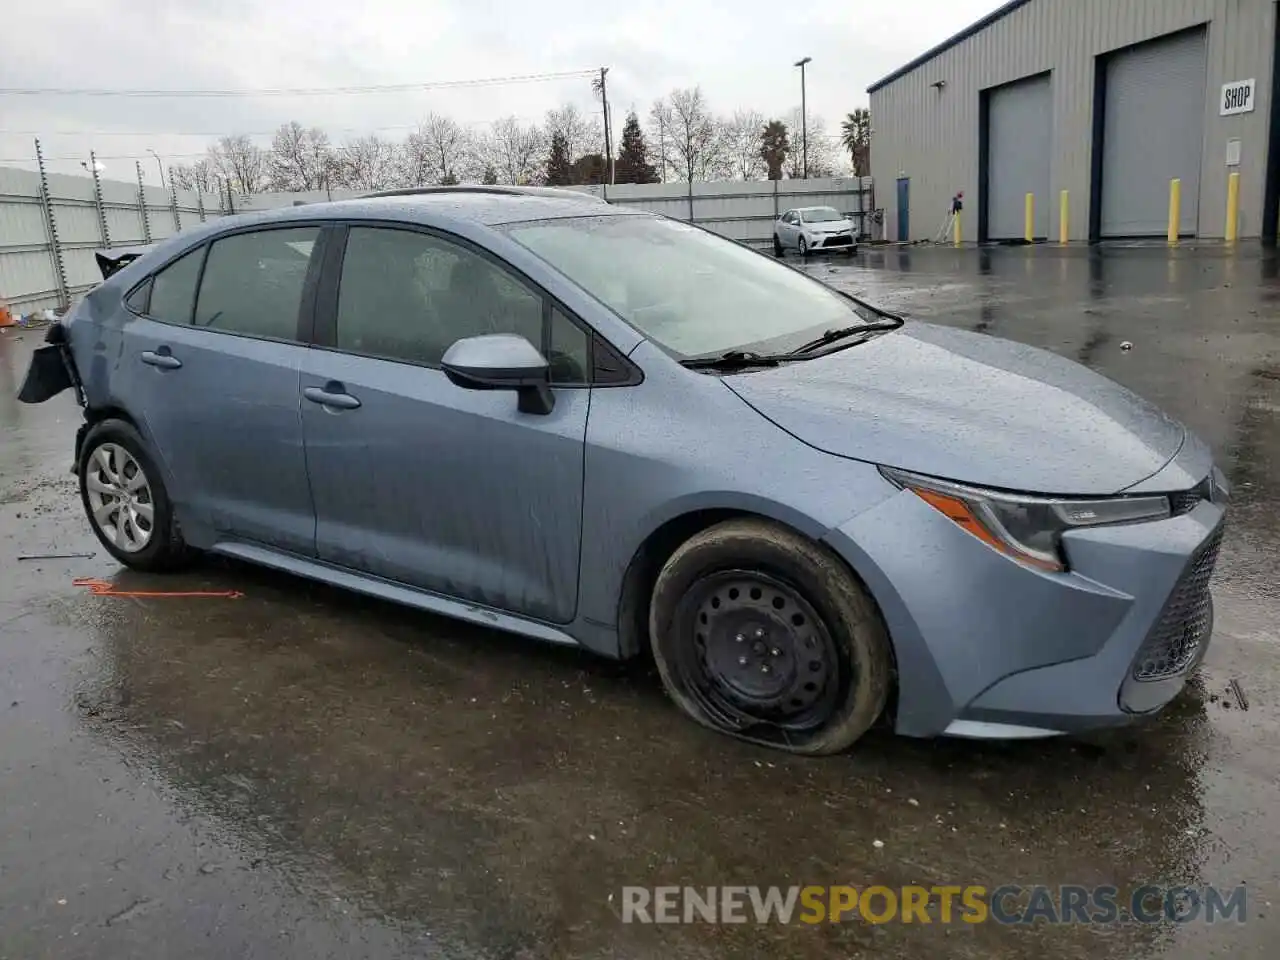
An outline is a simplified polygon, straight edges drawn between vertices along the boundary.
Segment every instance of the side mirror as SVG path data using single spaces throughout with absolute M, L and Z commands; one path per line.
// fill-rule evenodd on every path
M 517 392 L 519 412 L 543 415 L 549 414 L 554 406 L 554 396 L 550 388 L 550 371 L 548 362 L 526 338 L 514 334 L 489 334 L 461 339 L 447 349 L 440 365 L 450 381 L 461 388 L 477 390 L 513 390 Z

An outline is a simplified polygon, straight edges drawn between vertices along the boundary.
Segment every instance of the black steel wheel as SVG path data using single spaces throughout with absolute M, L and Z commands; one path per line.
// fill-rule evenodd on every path
M 650 611 L 650 630 L 655 659 L 669 696 L 692 718 L 717 730 L 798 753 L 825 754 L 845 749 L 861 736 L 884 710 L 890 682 L 891 660 L 887 635 L 875 606 L 852 574 L 826 549 L 781 526 L 760 520 L 744 519 L 723 523 L 698 534 L 675 551 L 658 576 Z
M 805 237 L 801 236 L 798 241 L 798 249 L 799 255 L 803 258 L 809 256 L 809 248 L 808 243 Z
M 829 713 L 839 685 L 840 657 L 828 630 L 810 603 L 791 585 L 759 571 L 729 570 L 702 578 L 683 596 L 678 616 L 696 619 L 693 655 L 686 664 L 697 689 L 712 702 L 713 709 L 737 716 L 745 722 L 760 721 L 795 730 L 812 729 Z
M 775 257 L 782 257 L 784 253 L 783 247 L 779 237 L 776 233 L 773 237 L 773 250 Z

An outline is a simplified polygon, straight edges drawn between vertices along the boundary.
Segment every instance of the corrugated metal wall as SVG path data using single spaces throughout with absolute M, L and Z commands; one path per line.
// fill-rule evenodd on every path
M 178 190 L 176 210 L 170 193 L 159 187 L 145 188 L 145 204 L 140 202 L 137 183 L 101 180 L 101 203 L 107 234 L 104 238 L 92 177 L 49 174 L 48 192 L 58 243 L 56 252 L 51 242 L 48 219 L 41 198 L 40 174 L 32 171 L 0 167 L 0 294 L 17 313 L 28 314 L 41 309 L 59 307 L 62 296 L 57 264 L 60 257 L 68 294 L 73 298 L 101 279 L 92 251 L 107 246 L 129 246 L 145 242 L 148 231 L 153 242 L 200 222 L 202 202 L 205 218 L 220 216 L 219 196 Z
M 101 197 L 107 237 L 102 232 L 92 177 L 49 175 L 48 187 L 68 293 L 74 297 L 101 279 L 92 252 L 104 246 L 127 246 L 162 239 L 197 223 L 204 219 L 226 214 L 224 197 L 177 190 L 176 212 L 170 193 L 158 187 L 145 188 L 145 229 L 137 183 L 101 180 Z M 779 213 L 794 206 L 829 205 L 856 215 L 871 210 L 872 178 L 831 178 L 772 182 L 677 183 L 609 186 L 608 201 L 692 221 L 730 238 L 763 246 L 771 241 L 773 221 Z M 17 311 L 24 314 L 60 306 L 61 294 L 57 263 L 42 202 L 39 175 L 32 171 L 0 167 L 0 295 Z M 305 193 L 272 193 L 234 199 L 236 213 L 359 196 L 357 191 L 337 190 Z M 568 188 L 601 195 L 601 187 Z M 863 227 L 868 234 L 874 227 L 868 221 Z
M 727 237 L 751 244 L 764 245 L 772 242 L 772 221 L 782 212 L 796 206 L 830 205 L 843 212 L 860 214 L 871 209 L 872 179 L 868 178 L 825 178 L 756 182 L 737 181 L 653 184 L 616 184 L 604 189 L 598 186 L 582 186 L 566 188 L 599 196 L 606 194 L 610 203 L 633 206 L 677 219 L 694 222 Z M 276 193 L 257 195 L 237 202 L 237 211 L 262 210 L 291 205 L 297 201 L 320 202 L 330 196 L 336 200 L 360 195 L 356 191 L 334 190 L 298 194 Z M 871 226 L 868 221 L 864 229 L 869 235 Z
M 1228 167 L 1224 166 L 1228 139 L 1242 140 L 1240 229 L 1242 237 L 1258 237 L 1261 226 L 1276 0 L 1034 0 L 871 94 L 873 169 L 883 184 L 901 175 L 911 178 L 911 239 L 931 239 L 945 219 L 951 197 L 960 189 L 975 202 L 967 204 L 962 225 L 964 241 L 977 241 L 978 219 L 979 91 L 1048 70 L 1052 70 L 1053 122 L 1051 237 L 1058 237 L 1058 190 L 1070 191 L 1069 235 L 1071 240 L 1088 240 L 1095 60 L 1098 55 L 1198 24 L 1208 24 L 1208 68 L 1202 110 L 1205 131 L 1197 216 L 1199 236 L 1221 237 L 1224 231 Z M 1223 83 L 1256 78 L 1255 109 L 1247 114 L 1220 118 L 1217 101 Z M 878 204 L 885 208 L 885 236 L 896 235 L 896 214 L 892 196 L 883 195 Z M 947 84 L 940 89 L 931 85 L 942 79 Z

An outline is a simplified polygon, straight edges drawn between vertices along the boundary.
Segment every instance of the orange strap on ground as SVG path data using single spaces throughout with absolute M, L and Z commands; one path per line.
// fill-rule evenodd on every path
M 74 586 L 88 586 L 92 595 L 101 596 L 155 598 L 162 597 L 214 598 L 238 599 L 244 597 L 243 593 L 235 590 L 223 591 L 134 591 L 118 590 L 110 582 L 93 578 L 76 578 L 73 582 Z

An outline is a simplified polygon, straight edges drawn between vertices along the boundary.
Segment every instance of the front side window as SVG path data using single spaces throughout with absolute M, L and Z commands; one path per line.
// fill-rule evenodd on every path
M 210 248 L 196 304 L 194 325 L 252 336 L 283 340 L 296 340 L 303 290 L 312 252 L 320 227 L 299 227 L 241 233 L 215 240 Z
M 715 355 L 735 348 L 771 352 L 797 346 L 826 330 L 879 319 L 875 311 L 772 259 L 724 238 L 674 220 L 639 214 L 613 215 L 516 223 L 504 228 L 509 236 L 561 272 L 645 335 L 681 357 Z
M 587 335 L 557 310 L 546 311 L 543 295 L 494 262 L 471 249 L 436 236 L 408 230 L 353 226 L 348 234 L 339 289 L 335 344 L 338 349 L 436 367 L 449 347 L 459 339 L 491 333 L 513 333 L 524 337 L 547 356 L 555 383 L 583 382 L 587 372 Z M 544 337 L 545 314 L 552 316 Z
M 151 281 L 150 296 L 144 311 L 153 318 L 174 323 L 189 324 L 192 318 L 200 267 L 205 253 L 205 247 L 201 246 L 176 260 L 157 273 Z

